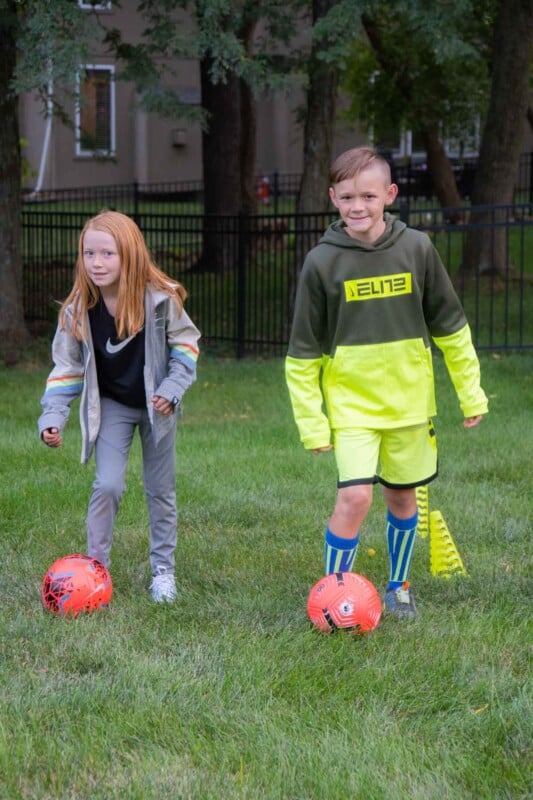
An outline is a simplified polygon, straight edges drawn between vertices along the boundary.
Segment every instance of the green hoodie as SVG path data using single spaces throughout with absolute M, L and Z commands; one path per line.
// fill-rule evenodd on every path
M 314 449 L 330 444 L 331 429 L 350 428 L 399 428 L 423 423 L 436 413 L 431 346 L 431 339 L 442 351 L 465 418 L 487 413 L 487 399 L 480 385 L 479 365 L 464 312 L 447 273 L 435 248 L 426 234 L 410 228 L 389 214 L 385 214 L 386 228 L 382 236 L 371 245 L 348 236 L 340 219 L 330 225 L 318 245 L 308 253 L 299 279 L 293 324 L 286 363 L 286 377 L 295 417 L 305 448 Z

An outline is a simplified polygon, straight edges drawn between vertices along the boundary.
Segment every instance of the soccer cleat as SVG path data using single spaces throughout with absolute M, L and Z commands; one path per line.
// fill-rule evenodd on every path
M 417 612 L 412 591 L 408 582 L 404 582 L 401 587 L 395 589 L 393 588 L 386 590 L 384 600 L 385 610 L 389 613 L 401 619 L 412 619 L 417 616 Z
M 169 573 L 164 573 L 154 576 L 150 587 L 151 595 L 153 600 L 158 603 L 167 602 L 172 602 L 176 600 L 178 596 L 174 575 Z

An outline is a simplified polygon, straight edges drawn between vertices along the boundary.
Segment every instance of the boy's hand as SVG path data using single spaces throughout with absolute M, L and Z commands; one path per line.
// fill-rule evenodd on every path
M 464 428 L 468 429 L 471 428 L 478 426 L 481 422 L 484 416 L 480 415 L 478 416 L 466 418 L 465 419 L 463 423 Z
M 333 446 L 334 445 L 330 444 L 320 448 L 312 449 L 311 451 L 313 455 L 316 455 L 333 450 Z
M 175 406 L 173 403 L 160 396 L 155 395 L 152 399 L 152 404 L 155 411 L 165 416 L 169 416 L 174 412 Z
M 62 443 L 62 438 L 60 433 L 57 428 L 51 428 L 43 430 L 42 435 L 42 439 L 45 444 L 50 447 L 60 447 Z

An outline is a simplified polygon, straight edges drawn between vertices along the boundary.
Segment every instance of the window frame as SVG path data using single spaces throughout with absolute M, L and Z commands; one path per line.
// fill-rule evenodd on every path
M 79 8 L 83 10 L 104 11 L 110 11 L 112 6 L 111 0 L 103 0 L 100 2 L 91 3 L 90 1 L 78 0 L 78 4 Z
M 109 128 L 110 148 L 106 150 L 100 149 L 86 149 L 82 147 L 81 120 L 82 113 L 80 99 L 76 100 L 75 113 L 75 154 L 77 157 L 90 158 L 112 158 L 116 153 L 116 103 L 115 80 L 115 65 L 111 64 L 82 64 L 79 68 L 76 78 L 77 94 L 78 98 L 81 98 L 82 85 L 82 77 L 87 71 L 99 72 L 106 72 L 109 76 Z

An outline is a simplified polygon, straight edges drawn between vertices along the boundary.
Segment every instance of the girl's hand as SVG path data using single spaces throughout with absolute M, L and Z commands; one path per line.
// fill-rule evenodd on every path
M 478 426 L 481 422 L 484 416 L 480 415 L 478 416 L 466 418 L 465 419 L 463 423 L 464 428 L 468 429 L 471 428 Z
M 45 444 L 50 447 L 60 447 L 62 443 L 62 438 L 60 433 L 57 428 L 51 428 L 45 429 L 42 433 L 42 439 Z
M 155 395 L 152 399 L 152 404 L 155 411 L 165 416 L 169 416 L 174 412 L 175 406 L 173 403 L 160 396 Z

